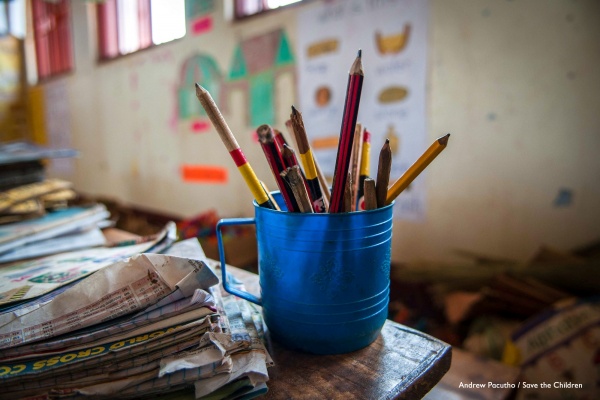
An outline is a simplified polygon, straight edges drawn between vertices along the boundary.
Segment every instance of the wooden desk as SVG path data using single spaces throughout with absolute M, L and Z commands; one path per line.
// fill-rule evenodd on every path
M 380 335 L 375 342 L 363 349 L 350 353 L 339 355 L 314 355 L 288 350 L 266 336 L 267 348 L 276 365 L 269 369 L 268 393 L 262 398 L 269 399 L 369 399 L 420 399 L 435 386 L 449 369 L 451 361 L 451 346 L 428 335 L 388 320 L 385 324 Z M 244 282 L 247 290 L 255 295 L 259 293 L 258 276 L 249 272 L 233 267 L 227 266 L 228 271 Z

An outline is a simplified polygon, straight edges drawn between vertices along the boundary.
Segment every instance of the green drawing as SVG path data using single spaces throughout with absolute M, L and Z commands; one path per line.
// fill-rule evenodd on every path
M 275 119 L 275 80 L 278 73 L 293 66 L 294 58 L 287 36 L 283 30 L 279 29 L 260 36 L 247 39 L 241 42 L 234 51 L 233 62 L 229 72 L 229 78 L 231 82 L 243 80 L 249 81 L 248 94 L 250 107 L 250 125 L 257 126 L 263 124 L 273 124 Z
M 236 47 L 233 59 L 233 64 L 229 74 L 229 79 L 232 80 L 244 79 L 247 75 L 247 69 L 246 64 L 241 46 Z
M 195 95 L 195 83 L 198 83 L 207 89 L 211 94 L 215 102 L 218 104 L 222 80 L 222 75 L 215 60 L 209 56 L 201 54 L 197 54 L 187 59 L 183 64 L 181 69 L 180 82 L 178 89 L 178 106 L 180 119 L 186 119 L 194 116 L 201 115 L 206 116 L 205 112 Z
M 265 124 L 274 124 L 276 115 L 275 108 L 276 103 L 275 82 L 278 75 L 283 72 L 290 71 L 294 72 L 295 64 L 295 59 L 286 34 L 281 28 L 268 33 L 241 41 L 234 49 L 232 65 L 225 81 L 214 58 L 204 54 L 196 54 L 185 60 L 181 69 L 178 91 L 178 111 L 180 120 L 207 115 L 195 96 L 195 83 L 199 83 L 208 90 L 222 112 L 227 112 L 227 103 L 223 97 L 234 87 L 243 90 L 248 100 L 250 115 L 248 123 L 254 126 Z
M 274 102 L 274 73 L 271 71 L 266 71 L 250 78 L 250 120 L 251 126 L 256 127 L 265 123 L 273 124 L 275 115 L 273 106 Z
M 275 66 L 281 66 L 291 64 L 293 64 L 295 60 L 285 33 L 282 30 L 280 38 L 279 49 L 277 53 L 277 58 L 275 61 Z
M 215 7 L 215 0 L 185 0 L 185 9 L 186 19 L 189 20 L 195 17 L 202 16 L 214 11 Z

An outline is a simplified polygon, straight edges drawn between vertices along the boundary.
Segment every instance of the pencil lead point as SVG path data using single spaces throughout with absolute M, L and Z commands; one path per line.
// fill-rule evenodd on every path
M 390 141 L 389 137 L 388 139 L 387 137 L 385 143 L 389 145 Z
M 298 111 L 297 110 L 294 105 L 291 106 L 292 112 L 292 114 L 296 115 Z
M 196 93 L 197 96 L 199 96 L 205 92 L 208 92 L 202 86 L 197 83 L 195 83 Z
M 447 145 L 448 141 L 449 141 L 450 133 L 449 133 L 444 136 L 438 139 L 438 143 L 442 145 Z
M 362 49 L 359 49 L 358 52 L 357 56 L 358 58 L 362 58 Z

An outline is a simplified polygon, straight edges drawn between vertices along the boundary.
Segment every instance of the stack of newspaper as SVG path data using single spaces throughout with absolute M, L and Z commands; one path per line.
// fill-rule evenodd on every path
M 261 340 L 262 326 L 261 314 L 242 299 L 222 294 L 217 276 L 209 265 L 197 240 L 190 239 L 173 244 L 161 254 L 148 252 L 138 253 L 105 266 L 79 280 L 51 290 L 43 295 L 0 309 L 0 399 L 64 399 L 91 398 L 97 399 L 158 398 L 232 399 L 253 397 L 266 391 L 267 369 L 273 363 Z

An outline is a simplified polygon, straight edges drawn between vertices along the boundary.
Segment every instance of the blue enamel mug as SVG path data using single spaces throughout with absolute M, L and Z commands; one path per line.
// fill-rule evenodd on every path
M 376 339 L 388 315 L 393 204 L 375 210 L 330 214 L 293 213 L 263 208 L 254 202 L 255 218 L 237 218 L 220 220 L 217 225 L 218 244 L 223 286 L 226 291 L 261 306 L 265 323 L 272 338 L 288 348 L 316 354 L 337 354 L 350 352 L 367 346 Z M 221 230 L 224 225 L 255 224 L 258 250 L 258 267 L 261 298 L 229 286 L 227 281 L 226 264 Z M 282 209 L 285 204 L 279 192 L 274 192 L 273 196 Z

